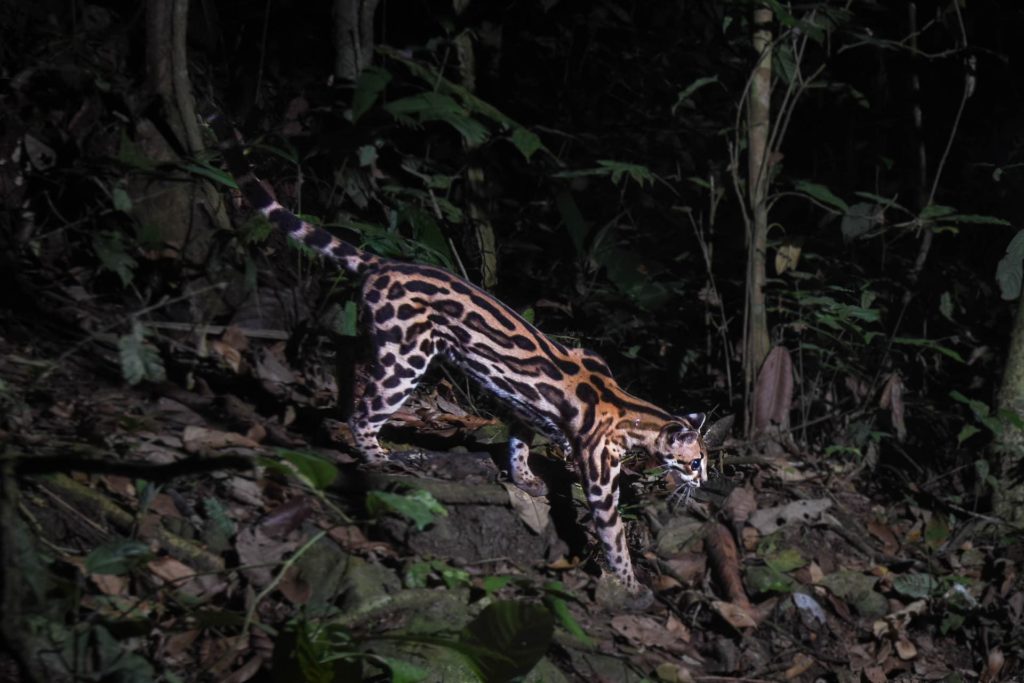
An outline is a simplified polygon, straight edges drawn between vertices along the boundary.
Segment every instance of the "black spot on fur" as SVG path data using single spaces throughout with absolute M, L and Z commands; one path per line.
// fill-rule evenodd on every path
M 330 244 L 332 237 L 327 231 L 319 228 L 315 228 L 304 237 L 303 241 L 306 245 L 314 249 L 320 250 Z
M 415 316 L 423 310 L 410 304 L 403 304 L 398 307 L 397 315 L 399 320 L 407 320 Z
M 415 368 L 420 369 L 424 368 L 426 364 L 426 359 L 421 356 L 414 355 L 407 358 L 409 365 Z
M 401 298 L 405 296 L 405 288 L 401 282 L 395 282 L 389 289 L 387 294 L 387 298 L 392 301 Z
M 292 213 L 284 209 L 279 208 L 272 211 L 267 215 L 268 220 L 288 233 L 295 233 L 301 230 L 304 222 Z
M 379 309 L 378 308 L 374 314 L 374 319 L 377 324 L 380 324 L 388 321 L 394 317 L 395 313 L 394 307 L 389 303 L 387 303 Z
M 392 375 L 386 379 L 382 382 L 382 386 L 386 389 L 393 389 L 398 387 L 402 383 L 402 378 L 396 375 Z
M 416 280 L 406 283 L 405 287 L 408 291 L 430 295 L 446 292 L 444 289 L 431 283 L 420 280 Z
M 584 403 L 591 406 L 596 405 L 598 398 L 597 394 L 590 385 L 581 383 L 576 386 L 576 396 Z

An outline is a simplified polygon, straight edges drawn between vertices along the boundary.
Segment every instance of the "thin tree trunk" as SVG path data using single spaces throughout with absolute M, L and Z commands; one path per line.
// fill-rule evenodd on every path
M 995 442 L 994 451 L 997 458 L 993 504 L 996 515 L 1012 523 L 1024 525 L 1024 431 L 1004 421 L 1003 430 Z M 1018 308 L 1012 333 L 1008 356 L 997 401 L 999 410 L 1011 411 L 1019 416 L 1024 416 L 1024 295 L 1018 299 Z
M 371 64 L 374 50 L 374 19 L 379 0 L 335 0 L 333 6 L 335 45 L 335 53 L 334 76 L 341 81 L 354 83 L 365 68 Z
M 758 57 L 751 83 L 750 95 L 748 101 L 748 197 L 751 208 L 751 232 L 748 236 L 747 304 L 744 368 L 748 398 L 747 407 L 749 419 L 750 392 L 759 369 L 770 349 L 765 297 L 768 215 L 766 199 L 769 173 L 767 154 L 767 144 L 770 131 L 771 113 L 770 105 L 772 68 L 771 35 L 770 24 L 773 16 L 771 10 L 764 8 L 754 9 L 753 46 Z M 751 422 L 748 418 L 746 425 L 749 433 Z

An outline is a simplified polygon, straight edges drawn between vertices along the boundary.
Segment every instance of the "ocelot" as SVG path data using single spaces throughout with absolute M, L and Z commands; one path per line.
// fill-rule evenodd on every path
M 388 453 L 379 445 L 378 434 L 387 420 L 408 398 L 434 358 L 443 357 L 499 399 L 524 423 L 549 438 L 576 462 L 609 567 L 629 592 L 629 607 L 642 610 L 652 603 L 654 595 L 637 581 L 625 539 L 623 522 L 618 510 L 621 461 L 628 450 L 641 449 L 653 455 L 684 484 L 696 488 L 707 479 L 707 453 L 700 433 L 704 414 L 673 415 L 622 390 L 602 359 L 591 351 L 564 346 L 552 340 L 490 294 L 438 267 L 395 261 L 366 252 L 305 221 L 280 205 L 256 178 L 226 119 L 216 114 L 207 119 L 220 141 L 224 160 L 247 201 L 287 236 L 312 248 L 362 279 L 360 319 L 371 346 L 364 391 L 358 396 L 349 424 L 357 449 L 368 463 L 387 461 Z M 533 496 L 546 495 L 546 486 L 529 466 L 529 430 L 514 426 L 509 445 L 509 469 L 513 482 Z

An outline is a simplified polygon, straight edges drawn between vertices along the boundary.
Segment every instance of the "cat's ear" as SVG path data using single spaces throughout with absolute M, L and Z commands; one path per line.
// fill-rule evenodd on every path
M 706 414 L 697 412 L 699 413 L 691 413 L 686 415 L 685 418 L 690 424 L 692 428 L 699 431 L 703 426 L 706 420 Z

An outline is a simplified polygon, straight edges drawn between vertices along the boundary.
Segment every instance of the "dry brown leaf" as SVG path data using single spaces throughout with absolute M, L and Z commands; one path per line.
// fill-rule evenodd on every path
M 758 625 L 753 612 L 753 608 L 748 604 L 744 606 L 728 602 L 715 600 L 711 604 L 713 610 L 735 629 L 740 630 L 747 628 L 754 628 Z
M 875 621 L 872 626 L 873 635 L 878 639 L 887 638 L 902 638 L 913 617 L 927 613 L 927 601 L 923 599 L 912 602 L 904 607 L 887 615 Z
M 216 450 L 231 447 L 258 448 L 259 444 L 243 435 L 233 432 L 226 432 L 198 426 L 186 426 L 182 436 L 185 452 L 194 453 L 204 450 Z
M 775 262 L 774 262 L 776 274 L 780 275 L 784 274 L 787 270 L 795 270 L 798 264 L 802 249 L 802 245 L 797 241 L 789 241 L 778 246 L 776 251 Z
M 110 596 L 123 596 L 127 594 L 127 581 L 125 577 L 108 574 L 94 574 L 89 577 L 102 594 Z
M 900 637 L 895 644 L 895 649 L 898 657 L 904 661 L 908 661 L 913 659 L 918 655 L 916 646 L 909 640 L 905 637 Z
M 760 541 L 761 535 L 755 528 L 746 525 L 740 532 L 740 540 L 744 550 L 751 552 L 755 551 Z
M 664 560 L 665 562 L 678 579 L 688 585 L 692 585 L 698 582 L 705 572 L 707 564 L 707 557 L 704 552 L 699 553 L 695 552 L 684 552 Z
M 903 400 L 904 386 L 899 373 L 891 373 L 882 390 L 879 403 L 880 408 L 889 410 L 891 419 L 898 441 L 904 441 L 907 435 L 905 420 L 905 405 Z
M 743 487 L 737 487 L 731 491 L 723 503 L 723 509 L 727 514 L 734 527 L 738 528 L 746 522 L 750 516 L 757 508 L 757 502 L 754 494 L 749 488 Z
M 535 533 L 541 535 L 551 522 L 550 512 L 551 507 L 545 498 L 531 496 L 513 484 L 506 482 L 501 482 L 508 494 L 511 505 L 521 520 Z
M 867 530 L 876 538 L 883 543 L 883 549 L 886 554 L 893 555 L 897 553 L 899 549 L 899 542 L 894 532 L 885 524 L 879 520 L 875 519 L 870 519 L 867 524 Z
M 312 594 L 312 588 L 310 584 L 302 578 L 301 573 L 297 567 L 293 566 L 286 571 L 285 575 L 279 583 L 277 587 L 285 598 L 295 605 L 302 605 L 308 602 Z
M 221 592 L 227 587 L 226 582 L 217 575 L 209 574 L 200 574 L 193 568 L 173 558 L 164 556 L 158 558 L 147 563 L 147 567 L 152 574 L 163 581 L 172 585 L 174 589 L 193 597 L 208 596 Z
M 236 374 L 240 372 L 242 365 L 242 357 L 240 351 L 221 340 L 213 340 L 210 344 L 211 351 L 229 368 Z
M 996 647 L 990 650 L 986 659 L 986 664 L 979 679 L 980 683 L 990 683 L 999 680 L 1000 674 L 1005 664 L 1005 657 L 1000 648 Z
M 729 601 L 745 607 L 750 607 L 750 603 L 745 591 L 740 572 L 738 551 L 731 534 L 725 526 L 719 523 L 710 523 L 707 527 L 705 539 L 705 543 L 712 568 Z
M 658 647 L 673 652 L 681 653 L 689 651 L 688 643 L 690 636 L 689 631 L 680 623 L 674 630 L 670 630 L 655 618 L 643 615 L 633 615 L 621 614 L 612 618 L 611 625 L 615 632 L 637 647 Z
M 793 663 L 785 670 L 784 674 L 785 680 L 791 680 L 800 676 L 809 670 L 815 664 L 815 660 L 811 657 L 803 653 L 796 653 L 793 658 Z
M 755 432 L 767 432 L 773 425 L 784 431 L 789 429 L 789 413 L 792 402 L 793 390 L 793 366 L 791 356 L 785 347 L 775 345 L 769 353 L 760 370 L 755 384 L 753 422 Z

